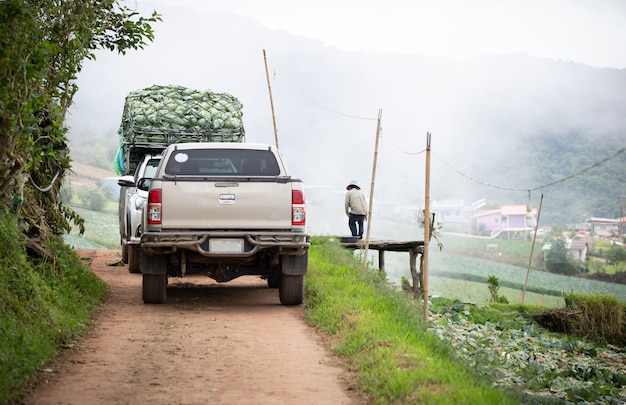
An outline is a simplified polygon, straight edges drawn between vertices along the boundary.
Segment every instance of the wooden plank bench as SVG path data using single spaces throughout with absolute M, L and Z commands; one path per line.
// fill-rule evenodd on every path
M 417 271 L 416 260 L 418 255 L 423 252 L 424 241 L 402 241 L 380 240 L 371 240 L 369 243 L 368 249 L 377 250 L 379 257 L 379 270 L 384 270 L 384 251 L 403 252 L 408 252 L 411 272 Z M 349 249 L 364 249 L 366 245 L 366 240 L 352 241 L 349 238 L 342 237 L 341 242 L 342 246 Z
M 417 265 L 417 259 L 418 255 L 423 254 L 424 245 L 424 241 L 401 241 L 379 240 L 371 240 L 368 244 L 368 249 L 377 250 L 379 257 L 379 270 L 384 270 L 384 251 L 405 252 L 409 252 L 409 261 L 412 283 L 407 289 L 412 292 L 415 298 L 419 298 L 422 294 L 423 282 L 423 275 L 420 268 Z M 341 238 L 341 243 L 343 247 L 354 250 L 359 249 L 365 249 L 366 241 L 362 240 L 356 241 L 352 238 Z

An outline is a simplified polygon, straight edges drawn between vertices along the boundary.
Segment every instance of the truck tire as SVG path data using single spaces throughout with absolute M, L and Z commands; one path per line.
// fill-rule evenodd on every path
M 282 305 L 298 305 L 302 304 L 304 292 L 304 275 L 290 275 L 282 274 L 279 290 L 279 297 Z
M 142 299 L 145 304 L 162 304 L 165 302 L 166 296 L 167 274 L 143 274 L 142 291 Z
M 127 258 L 128 268 L 129 273 L 140 273 L 140 248 L 136 247 L 132 245 L 126 245 L 128 260 Z
M 280 286 L 281 276 L 279 275 L 270 275 L 272 276 L 268 276 L 266 280 L 269 288 L 279 288 Z
M 128 262 L 128 253 L 127 248 L 128 248 L 126 243 L 123 239 L 120 241 L 121 245 L 121 259 L 122 263 L 127 264 Z

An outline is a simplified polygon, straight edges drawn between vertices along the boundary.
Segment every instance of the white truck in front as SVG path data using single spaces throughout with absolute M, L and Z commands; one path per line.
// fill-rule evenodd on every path
M 122 262 L 128 264 L 128 269 L 130 273 L 140 273 L 140 267 L 139 263 L 140 257 L 140 233 L 143 207 L 147 200 L 148 195 L 147 191 L 137 186 L 141 179 L 153 177 L 156 172 L 157 167 L 161 159 L 161 154 L 145 154 L 137 166 L 137 167 L 134 175 L 124 175 L 117 180 L 120 187 L 120 197 L 118 207 L 119 228 L 121 248 L 121 258 Z
M 206 142 L 175 144 L 168 146 L 153 178 L 149 181 L 148 200 L 144 207 L 142 228 L 140 269 L 143 277 L 142 296 L 144 303 L 165 303 L 168 277 L 183 277 L 188 274 L 204 274 L 219 282 L 226 282 L 244 275 L 257 275 L 266 279 L 269 287 L 278 287 L 280 302 L 284 305 L 297 305 L 303 303 L 304 277 L 307 271 L 310 237 L 306 231 L 306 209 L 302 181 L 289 175 L 279 151 L 272 145 L 245 143 L 223 143 Z

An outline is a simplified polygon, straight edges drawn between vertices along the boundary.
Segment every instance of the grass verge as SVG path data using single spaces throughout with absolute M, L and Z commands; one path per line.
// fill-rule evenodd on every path
M 451 347 L 428 332 L 422 320 L 422 305 L 400 291 L 387 285 L 376 271 L 363 272 L 358 261 L 337 243 L 327 238 L 313 238 L 313 246 L 309 253 L 309 271 L 307 275 L 305 308 L 308 322 L 334 338 L 334 352 L 344 358 L 348 368 L 356 373 L 358 389 L 368 394 L 372 403 L 378 404 L 399 403 L 454 404 L 478 403 L 489 404 L 509 404 L 519 403 L 519 399 L 511 394 L 493 388 L 461 363 L 454 360 L 454 353 Z
M 33 375 L 62 348 L 67 347 L 86 331 L 96 310 L 106 295 L 106 286 L 83 264 L 75 253 L 59 237 L 52 242 L 55 258 L 52 263 L 29 257 L 25 245 L 20 239 L 14 215 L 3 213 L 0 217 L 0 244 L 8 248 L 0 250 L 0 335 L 0 403 L 9 403 L 18 399 L 21 389 L 27 387 Z

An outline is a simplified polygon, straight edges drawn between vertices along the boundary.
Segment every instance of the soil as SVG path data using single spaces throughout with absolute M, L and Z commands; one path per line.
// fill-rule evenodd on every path
M 368 402 L 353 389 L 353 376 L 342 366 L 339 358 L 331 355 L 321 334 L 305 323 L 302 306 L 280 306 L 277 289 L 271 289 L 260 277 L 242 277 L 227 283 L 217 283 L 204 275 L 169 280 L 166 305 L 144 305 L 141 298 L 141 274 L 129 274 L 127 266 L 111 265 L 119 261 L 119 252 L 115 250 L 78 250 L 79 255 L 87 260 L 95 274 L 107 283 L 111 295 L 97 315 L 90 332 L 79 344 L 42 372 L 38 384 L 25 400 L 24 404 L 153 404 L 362 404 Z

